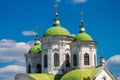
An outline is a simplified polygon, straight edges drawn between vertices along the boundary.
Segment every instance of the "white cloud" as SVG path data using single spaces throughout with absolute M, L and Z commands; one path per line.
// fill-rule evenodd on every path
M 106 66 L 111 70 L 114 75 L 116 75 L 117 79 L 120 80 L 120 55 L 115 55 L 111 57 L 106 61 Z
M 22 35 L 27 36 L 31 36 L 36 35 L 36 31 L 35 33 L 32 29 L 31 31 L 22 31 Z
M 27 53 L 31 46 L 27 43 L 23 42 L 15 42 L 14 40 L 2 39 L 4 40 L 0 40 L 0 61 L 5 62 L 14 62 L 18 64 L 20 63 L 22 63 L 20 64 L 25 63 L 24 58 L 24 54 Z
M 33 40 L 29 41 L 26 43 L 31 46 L 34 45 L 35 41 Z
M 20 72 L 24 73 L 25 71 L 25 67 L 23 66 L 13 65 L 9 65 L 3 68 L 0 68 L 0 73 L 12 72 L 16 72 L 14 73 L 18 72 L 22 73 Z
M 118 79 L 116 80 L 120 80 L 120 76 L 116 78 Z
M 88 0 L 70 0 L 74 3 L 84 3 Z
M 14 80 L 15 75 L 19 73 L 25 73 L 26 69 L 25 71 L 25 65 L 24 67 L 25 63 L 25 59 L 24 54 L 27 53 L 31 46 L 32 43 L 33 45 L 33 41 L 23 42 L 17 42 L 13 40 L 6 39 L 2 39 L 1 41 L 0 39 L 0 62 L 4 62 L 4 64 L 6 64 L 6 66 L 2 68 L 0 68 L 0 80 Z M 10 64 L 12 65 L 7 65 L 9 63 Z
M 26 69 L 25 71 L 25 66 L 13 65 L 9 65 L 3 68 L 0 68 L 0 80 L 14 80 L 15 75 L 19 73 L 25 73 Z
M 106 65 L 109 67 L 116 69 L 120 69 L 120 55 L 116 55 L 111 57 L 106 61 Z
M 111 62 L 118 63 L 120 63 L 120 55 L 116 55 L 112 57 L 108 60 Z

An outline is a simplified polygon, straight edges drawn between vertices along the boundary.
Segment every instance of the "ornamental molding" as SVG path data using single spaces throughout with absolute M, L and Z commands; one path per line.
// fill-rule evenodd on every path
M 57 48 L 53 49 L 52 52 L 55 52 L 53 53 L 58 52 L 61 51 Z

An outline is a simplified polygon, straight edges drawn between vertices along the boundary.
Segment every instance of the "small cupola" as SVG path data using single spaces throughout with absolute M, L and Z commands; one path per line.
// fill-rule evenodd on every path
M 58 12 L 55 13 L 55 17 L 54 20 L 53 18 L 54 22 L 53 26 L 57 26 L 56 25 L 60 26 L 60 21 L 58 17 Z
M 78 33 L 74 39 L 74 41 L 93 41 L 92 37 L 88 34 L 86 33 L 84 23 L 84 19 L 82 18 L 81 17 L 80 24 L 81 22 L 80 26 L 80 30 L 79 35 Z M 83 14 L 83 12 L 80 13 Z
M 66 29 L 67 28 L 61 27 L 60 20 L 58 16 L 59 16 L 57 9 L 58 7 L 56 5 L 56 9 L 55 18 L 53 20 L 53 26 L 47 29 L 44 34 L 44 38 L 46 36 L 70 36 L 70 32 Z
M 105 65 L 105 57 L 101 56 L 100 61 L 100 65 L 103 66 Z
M 40 53 L 41 52 L 40 39 L 38 37 L 38 26 L 36 26 L 36 35 L 34 36 L 36 36 L 34 40 L 35 40 L 35 41 L 34 45 L 30 48 L 29 53 L 31 54 L 36 53 Z

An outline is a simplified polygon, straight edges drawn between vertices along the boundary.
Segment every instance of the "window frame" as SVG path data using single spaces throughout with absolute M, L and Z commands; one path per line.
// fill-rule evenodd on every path
M 84 55 L 84 65 L 90 65 L 90 59 L 89 61 L 90 57 L 89 59 L 89 55 L 90 54 L 86 53 Z
M 45 55 L 44 56 L 44 68 L 47 68 L 48 66 L 48 58 L 47 54 Z
M 58 53 L 54 53 L 54 67 L 56 67 L 60 66 L 60 55 Z
M 77 66 L 77 54 L 73 54 L 73 66 Z

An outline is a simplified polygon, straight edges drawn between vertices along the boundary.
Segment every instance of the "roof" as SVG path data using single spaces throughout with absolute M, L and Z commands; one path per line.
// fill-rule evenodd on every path
M 88 34 L 86 33 L 84 23 L 83 24 L 84 20 L 82 19 L 81 19 L 80 32 L 81 33 L 78 33 L 74 39 L 74 41 L 93 41 L 92 37 Z
M 41 74 L 27 74 L 36 80 L 60 80 L 61 76 L 62 75 L 51 75 L 43 73 Z
M 95 78 L 94 77 L 100 69 L 102 67 L 92 67 L 94 68 L 84 69 L 79 69 L 73 70 L 69 72 L 62 76 L 63 75 L 51 75 L 43 73 L 39 74 L 27 74 L 36 80 L 84 80 L 89 79 L 87 80 L 91 79 Z
M 112 80 L 117 80 L 115 76 L 110 72 L 112 71 L 109 71 L 107 67 L 105 65 L 101 67 L 99 71 L 95 76 L 96 79 L 98 77 L 96 76 L 100 77 L 97 75 L 101 75 L 99 74 L 104 70 L 109 76 L 109 78 L 110 76 Z M 103 73 L 102 72 L 102 74 L 103 74 Z
M 79 69 L 73 70 L 65 74 L 61 79 L 62 80 L 93 80 L 93 78 L 95 75 L 96 73 L 97 75 L 98 70 L 99 72 L 100 67 L 92 67 L 94 68 L 84 69 Z
M 46 74 L 27 74 L 36 80 L 49 80 L 49 76 Z
M 93 41 L 92 37 L 88 34 L 85 32 L 81 32 L 77 35 L 76 36 L 74 39 L 74 41 Z
M 52 27 L 47 29 L 44 34 L 44 36 L 48 36 L 61 35 L 70 36 L 70 32 L 66 29 L 62 27 L 59 25 L 53 25 Z
M 35 42 L 34 46 L 31 47 L 29 51 L 30 55 L 32 53 L 40 53 L 41 52 L 41 48 L 40 44 L 36 43 Z
M 31 80 L 94 80 L 97 76 L 100 77 L 98 75 L 104 70 L 108 73 L 112 80 L 117 80 L 109 70 L 104 66 L 96 66 L 98 67 L 94 67 L 87 69 L 76 69 L 69 72 L 63 75 L 64 76 L 57 74 L 58 75 L 54 75 L 43 73 L 38 73 L 24 74 L 21 73 L 16 75 L 15 78 L 15 80 L 18 78 L 22 77 L 22 76 L 27 78 Z

